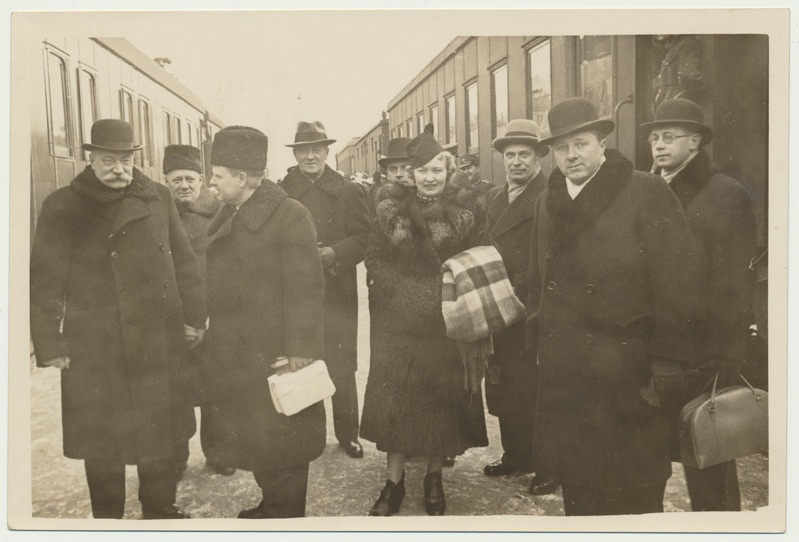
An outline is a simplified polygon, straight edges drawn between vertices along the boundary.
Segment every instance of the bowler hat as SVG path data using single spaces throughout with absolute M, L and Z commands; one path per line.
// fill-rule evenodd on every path
M 611 119 L 607 118 L 600 119 L 595 105 L 591 100 L 581 97 L 573 97 L 565 100 L 552 107 L 548 113 L 548 120 L 550 135 L 541 141 L 541 143 L 550 144 L 557 138 L 576 133 L 597 130 L 603 137 L 613 131 L 615 124 Z
M 311 144 L 330 145 L 337 140 L 328 138 L 326 132 L 324 125 L 318 121 L 308 122 L 300 121 L 297 126 L 294 143 L 285 145 L 288 147 L 294 147 Z
M 406 151 L 409 157 L 411 167 L 415 168 L 423 166 L 439 154 L 445 151 L 432 134 L 432 130 L 425 130 L 409 142 L 406 146 Z
M 165 147 L 163 162 L 163 173 L 167 174 L 172 171 L 179 170 L 192 170 L 202 174 L 202 159 L 200 149 L 189 145 L 169 145 Z
M 548 145 L 542 143 L 540 129 L 539 125 L 535 121 L 528 119 L 513 119 L 507 124 L 505 136 L 496 138 L 492 143 L 492 147 L 499 152 L 503 152 L 504 148 L 508 145 L 513 144 L 522 144 L 531 145 L 537 152 L 538 156 L 545 156 L 549 151 Z
M 115 119 L 102 119 L 93 123 L 91 130 L 91 142 L 82 144 L 83 150 L 91 151 L 98 150 L 103 150 L 121 152 L 129 152 L 140 150 L 143 146 L 134 144 L 134 139 L 133 128 L 131 124 L 123 120 Z
M 407 161 L 409 159 L 405 147 L 410 142 L 410 138 L 401 137 L 390 140 L 388 143 L 387 153 L 377 161 L 380 167 L 386 167 L 390 162 L 403 160 Z
M 255 128 L 243 126 L 231 126 L 220 130 L 214 137 L 211 153 L 211 165 L 220 166 L 249 171 L 261 171 L 266 168 L 268 145 L 268 137 Z
M 641 124 L 641 128 L 649 131 L 666 126 L 683 126 L 696 131 L 702 135 L 701 147 L 707 144 L 712 140 L 713 133 L 711 128 L 704 124 L 703 112 L 700 106 L 691 100 L 680 98 L 676 98 L 663 101 L 657 108 L 655 112 L 655 117 L 653 121 Z

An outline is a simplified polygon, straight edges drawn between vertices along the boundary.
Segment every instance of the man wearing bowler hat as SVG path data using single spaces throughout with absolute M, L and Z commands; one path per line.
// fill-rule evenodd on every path
M 237 517 L 245 519 L 304 517 L 309 463 L 323 452 L 325 444 L 325 408 L 321 401 L 289 417 L 276 411 L 270 396 L 268 378 L 279 370 L 297 371 L 323 355 L 323 330 L 322 307 L 324 282 L 313 221 L 308 211 L 274 183 L 264 178 L 268 146 L 267 136 L 252 127 L 232 126 L 219 131 L 214 138 L 211 154 L 212 181 L 224 206 L 208 226 L 209 243 L 206 251 L 209 303 L 209 330 L 200 354 L 206 375 L 207 397 L 214 412 L 212 428 L 218 461 L 224 465 L 251 471 L 263 494 L 257 506 L 242 510 Z M 277 358 L 285 356 L 289 365 L 284 369 L 276 364 Z
M 509 122 L 505 136 L 494 139 L 492 146 L 502 157 L 506 172 L 506 182 L 488 192 L 486 200 L 486 212 L 489 232 L 501 255 L 511 282 L 519 298 L 526 301 L 530 243 L 536 199 L 546 187 L 546 178 L 538 160 L 549 153 L 549 147 L 541 142 L 540 128 L 533 120 L 515 119 Z M 495 476 L 532 471 L 533 422 L 537 387 L 537 367 L 535 357 L 525 350 L 525 323 L 519 322 L 493 336 L 494 354 L 489 360 L 485 389 L 489 412 L 499 418 L 500 434 L 504 453 L 500 459 L 485 466 L 484 471 L 487 476 Z M 539 495 L 555 492 L 558 482 L 538 474 L 531 483 L 530 492 Z M 475 155 L 464 155 L 461 159 Z
M 38 366 L 61 369 L 64 456 L 84 460 L 93 517 L 122 519 L 125 505 L 125 464 L 138 466 L 139 494 L 144 519 L 177 519 L 189 517 L 175 506 L 177 479 L 173 465 L 173 445 L 186 429 L 185 414 L 194 414 L 186 388 L 187 346 L 196 346 L 202 339 L 207 317 L 200 272 L 168 188 L 147 178 L 133 166 L 133 153 L 142 148 L 134 143 L 132 125 L 119 119 L 100 119 L 91 126 L 91 142 L 82 146 L 90 152 L 89 165 L 68 186 L 58 189 L 45 199 L 35 232 L 30 267 L 31 333 Z
M 691 395 L 698 395 L 704 385 L 718 373 L 720 386 L 732 385 L 740 381 L 739 374 L 745 359 L 749 326 L 752 321 L 752 295 L 755 277 L 748 266 L 756 251 L 755 222 L 749 195 L 739 182 L 721 173 L 704 149 L 714 136 L 711 127 L 705 124 L 702 109 L 694 101 L 679 98 L 663 101 L 657 108 L 654 120 L 641 126 L 647 131 L 654 161 L 652 171 L 665 179 L 682 204 L 697 247 L 696 259 L 700 267 L 701 291 L 699 310 L 694 328 L 696 370 L 691 379 Z M 735 460 L 701 470 L 683 466 L 693 511 L 740 511 L 740 496 Z
M 570 98 L 554 106 L 547 115 L 552 135 L 542 141 L 550 146 L 558 168 L 551 173 L 547 188 L 537 200 L 532 236 L 528 290 L 527 348 L 538 352 L 538 390 L 534 431 L 534 464 L 537 473 L 561 480 L 566 515 L 636 514 L 662 511 L 665 486 L 671 472 L 668 423 L 685 400 L 685 371 L 692 366 L 691 329 L 699 287 L 691 232 L 679 201 L 659 176 L 634 170 L 632 163 L 615 150 L 607 149 L 607 135 L 615 128 L 612 119 L 599 119 L 595 104 L 586 98 Z
M 284 177 L 281 184 L 290 197 L 300 202 L 310 211 L 315 223 L 319 242 L 319 253 L 325 273 L 325 298 L 324 305 L 325 327 L 325 358 L 336 389 L 332 402 L 335 434 L 341 448 L 352 458 L 363 457 L 363 449 L 358 440 L 359 418 L 355 373 L 357 366 L 357 324 L 358 310 L 356 265 L 362 261 L 371 228 L 367 200 L 363 191 L 358 185 L 348 182 L 325 163 L 328 155 L 328 146 L 336 140 L 328 138 L 322 122 L 301 122 L 297 126 L 294 142 L 288 145 L 293 151 L 298 166 Z

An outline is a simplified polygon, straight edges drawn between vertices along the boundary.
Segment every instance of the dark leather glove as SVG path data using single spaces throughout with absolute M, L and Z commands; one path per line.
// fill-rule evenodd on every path
M 671 411 L 681 408 L 685 402 L 687 389 L 683 369 L 681 365 L 675 361 L 665 358 L 653 357 L 651 364 L 652 377 L 648 386 L 639 390 L 641 397 L 653 406 L 663 408 Z

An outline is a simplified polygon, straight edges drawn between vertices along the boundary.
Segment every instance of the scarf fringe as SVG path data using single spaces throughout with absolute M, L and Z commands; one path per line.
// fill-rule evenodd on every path
M 488 337 L 472 342 L 456 341 L 457 346 L 460 354 L 464 369 L 464 389 L 471 393 L 479 393 L 481 389 L 481 384 L 486 372 L 489 357 L 494 353 L 492 338 L 490 334 Z

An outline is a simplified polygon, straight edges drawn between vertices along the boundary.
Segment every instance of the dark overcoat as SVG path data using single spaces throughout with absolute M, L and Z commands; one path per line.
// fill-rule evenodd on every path
M 290 197 L 297 200 L 310 211 L 316 227 L 319 245 L 323 247 L 330 247 L 336 252 L 336 262 L 332 271 L 325 272 L 325 294 L 324 305 L 325 327 L 325 358 L 334 377 L 354 372 L 357 368 L 357 344 L 358 310 L 356 265 L 362 261 L 370 230 L 370 218 L 366 195 L 360 186 L 345 179 L 326 165 L 322 176 L 315 182 L 309 181 L 297 167 L 288 172 L 280 184 Z
M 71 458 L 118 458 L 131 465 L 170 457 L 171 442 L 187 431 L 186 414 L 194 415 L 190 404 L 186 410 L 185 372 L 187 361 L 183 324 L 205 328 L 206 313 L 201 280 L 195 256 L 190 247 L 169 190 L 134 170 L 133 181 L 122 195 L 100 183 L 89 166 L 68 186 L 57 190 L 45 199 L 36 229 L 31 257 L 31 333 L 38 365 L 58 356 L 69 355 L 72 365 L 61 372 L 64 455 Z
M 396 185 L 388 185 L 381 191 L 382 199 L 377 205 L 375 225 L 366 254 L 372 325 L 371 363 L 365 394 L 360 436 L 376 443 L 380 451 L 455 457 L 470 447 L 487 445 L 487 441 L 481 393 L 472 394 L 464 389 L 464 373 L 456 343 L 447 337 L 442 311 L 442 262 L 467 248 L 490 243 L 474 196 L 455 189 L 445 192 L 440 203 L 426 203 L 418 199 L 415 191 Z
M 530 239 L 537 196 L 546 188 L 547 179 L 542 171 L 527 183 L 527 187 L 508 205 L 508 183 L 490 190 L 487 195 L 486 215 L 490 235 L 502 258 L 511 283 L 516 294 L 525 303 L 527 299 L 527 273 L 529 265 Z M 536 395 L 537 366 L 534 357 L 525 349 L 525 322 L 520 321 L 508 328 L 494 334 L 494 355 L 490 358 L 485 387 L 487 405 L 490 413 L 499 416 L 508 415 L 527 410 L 532 416 Z
M 215 194 L 203 186 L 197 200 L 191 203 L 176 202 L 177 209 L 192 249 L 197 259 L 201 274 L 204 280 L 206 279 L 206 252 L 210 239 L 207 232 L 210 223 L 215 214 L 221 209 L 222 204 Z
M 214 411 L 214 435 L 220 463 L 251 471 L 276 469 L 311 461 L 321 454 L 325 445 L 325 409 L 322 401 L 292 416 L 276 413 L 266 379 L 276 371 L 269 366 L 281 355 L 320 358 L 323 352 L 323 328 L 322 305 L 324 282 L 313 221 L 308 211 L 271 181 L 265 180 L 235 213 L 234 205 L 226 205 L 209 225 L 210 242 L 206 251 L 210 322 L 201 352 L 209 400 Z
M 660 176 L 634 171 L 631 163 L 615 150 L 606 150 L 606 162 L 574 201 L 568 196 L 564 175 L 557 169 L 550 176 L 547 189 L 537 201 L 532 237 L 528 305 L 528 342 L 537 340 L 539 371 L 535 424 L 534 458 L 536 471 L 575 485 L 600 489 L 632 489 L 663 483 L 671 474 L 668 419 L 665 411 L 651 406 L 638 393 L 652 379 L 652 361 L 673 363 L 679 368 L 690 367 L 693 356 L 690 337 L 699 281 L 693 269 L 694 249 L 688 224 L 679 201 Z

